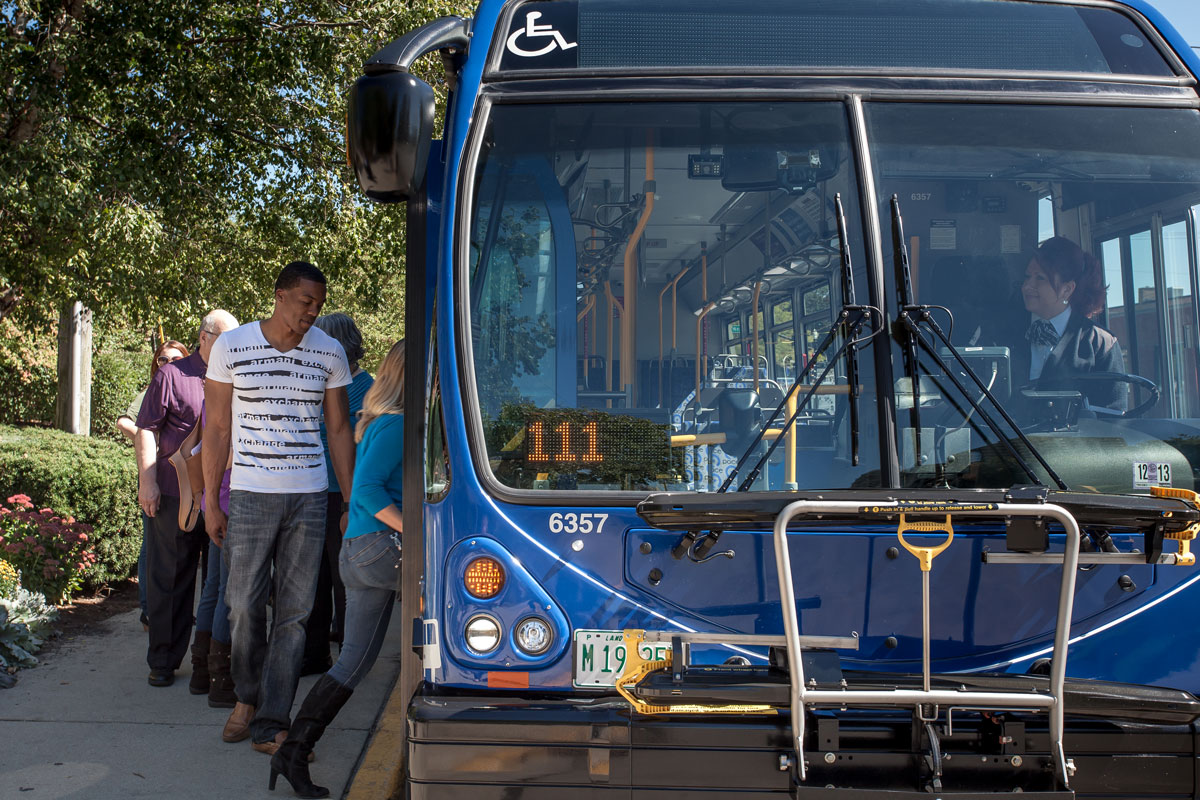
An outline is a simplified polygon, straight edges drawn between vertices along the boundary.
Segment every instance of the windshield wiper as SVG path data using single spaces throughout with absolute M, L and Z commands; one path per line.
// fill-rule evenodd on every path
M 859 398 L 857 348 L 883 330 L 881 311 L 876 306 L 855 304 L 852 264 L 847 244 L 848 238 L 845 215 L 840 193 L 834 199 L 837 218 L 837 230 L 842 274 L 843 306 L 821 342 L 784 396 L 719 488 L 718 492 L 726 492 L 747 461 L 786 406 L 788 401 L 805 382 L 826 350 L 831 347 L 841 333 L 842 342 L 792 412 L 779 434 L 757 461 L 738 487 L 738 492 L 747 491 L 757 478 L 775 450 L 784 439 L 844 352 L 847 357 L 847 371 L 849 383 L 849 407 L 853 463 L 858 464 L 858 402 Z M 870 323 L 873 331 L 860 340 L 863 326 Z
M 1024 459 L 1000 426 L 985 409 L 980 401 L 976 401 L 934 348 L 921 334 L 921 325 L 929 329 L 981 391 L 981 399 L 986 398 L 1060 489 L 1067 490 L 1068 486 L 1057 474 L 966 361 L 930 313 L 932 306 L 916 304 L 912 288 L 911 274 L 898 197 L 894 194 L 891 199 L 891 212 L 894 264 L 897 271 L 896 279 L 899 296 L 899 312 L 895 332 L 903 347 L 906 376 L 911 382 L 912 401 L 911 418 L 914 429 L 914 458 L 919 462 L 922 453 L 921 440 L 918 347 L 929 355 L 975 412 L 993 432 L 1027 475 L 1038 485 L 1044 485 L 1028 462 Z

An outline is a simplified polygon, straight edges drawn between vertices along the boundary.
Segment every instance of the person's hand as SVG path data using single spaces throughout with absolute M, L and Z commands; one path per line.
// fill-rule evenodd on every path
M 160 491 L 155 477 L 147 477 L 139 482 L 138 499 L 138 503 L 141 509 L 147 516 L 152 518 L 156 516 L 160 503 Z
M 219 547 L 222 547 L 227 528 L 227 515 L 217 506 L 206 508 L 204 514 L 206 531 L 211 541 Z
M 340 532 L 344 535 L 348 526 L 348 512 L 343 511 L 340 521 Z

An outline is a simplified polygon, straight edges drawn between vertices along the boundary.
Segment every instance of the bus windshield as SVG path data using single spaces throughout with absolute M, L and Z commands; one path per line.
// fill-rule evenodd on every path
M 487 467 L 502 485 L 518 490 L 718 491 L 741 460 L 762 465 L 745 484 L 740 469 L 732 489 L 839 489 L 893 485 L 883 459 L 899 463 L 900 486 L 993 488 L 1032 483 L 1094 491 L 1146 493 L 1153 484 L 1193 488 L 1192 463 L 1200 466 L 1193 207 L 1200 203 L 1199 119 L 1195 111 L 1036 106 L 866 103 L 864 142 L 853 141 L 848 107 L 840 102 L 714 102 L 496 104 L 481 131 L 471 190 L 464 291 L 471 330 L 470 361 Z M 849 351 L 836 319 L 847 302 L 872 303 L 894 321 L 905 303 L 921 305 L 948 341 L 922 328 L 912 358 L 890 326 Z M 883 261 L 868 244 L 859 186 L 874 182 Z M 891 233 L 902 219 L 912 296 L 901 293 Z M 858 297 L 844 298 L 843 263 L 848 265 Z M 871 174 L 863 176 L 857 154 L 871 154 Z M 839 235 L 836 197 L 844 208 L 845 236 Z M 895 430 L 881 438 L 881 420 L 894 420 Z
M 1013 417 L 1062 482 L 1073 489 L 1145 493 L 1152 484 L 1193 489 L 1193 466 L 1200 466 L 1197 367 L 1193 206 L 1200 201 L 1200 119 L 1195 111 L 1034 106 L 879 104 L 867 106 L 868 131 L 881 207 L 895 197 L 901 214 L 916 301 L 946 309 L 932 311 L 969 367 Z M 903 484 L 999 488 L 1037 480 L 1054 485 L 1046 470 L 1032 462 L 1032 473 L 1017 460 L 1034 461 L 1023 442 L 1010 451 L 1011 428 L 999 433 L 982 424 L 970 402 L 983 394 L 942 342 L 921 352 L 916 398 L 901 365 L 894 394 Z M 952 383 L 956 372 L 974 398 L 966 398 Z M 890 208 L 880 207 L 882 226 L 888 231 Z M 889 262 L 884 275 L 893 282 L 897 275 Z

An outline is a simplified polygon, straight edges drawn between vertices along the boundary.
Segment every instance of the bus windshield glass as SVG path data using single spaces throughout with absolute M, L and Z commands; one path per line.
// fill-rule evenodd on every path
M 637 491 L 672 489 L 710 491 L 717 489 L 745 453 L 761 453 L 777 439 L 778 427 L 764 428 L 829 331 L 842 303 L 841 254 L 834 198 L 840 194 L 847 215 L 847 247 L 864 296 L 867 284 L 856 175 L 845 107 L 838 103 L 642 103 L 636 104 L 498 105 L 491 110 L 477 163 L 469 233 L 468 278 L 474 376 L 487 461 L 502 485 L 523 489 Z M 849 487 L 861 476 L 878 471 L 878 441 L 872 360 L 862 357 L 858 376 L 863 398 L 860 431 L 851 436 L 844 366 L 829 369 L 800 415 L 786 447 L 776 447 L 756 486 Z M 832 347 L 819 356 L 823 366 L 836 354 Z
M 998 488 L 1027 484 L 1116 493 L 1147 493 L 1153 485 L 1192 489 L 1200 460 L 1196 216 L 1200 204 L 1200 116 L 1194 110 L 867 102 L 863 146 L 855 147 L 843 103 L 800 102 L 496 105 L 491 111 L 477 160 L 467 256 L 473 371 L 488 467 L 504 486 L 533 490 L 692 491 L 901 487 Z M 873 272 L 861 215 L 857 153 L 870 153 L 883 258 Z M 890 322 L 866 327 L 850 348 L 838 313 L 853 302 L 877 304 Z M 848 273 L 858 296 L 844 297 Z M 846 233 L 839 235 L 839 197 Z M 881 362 L 891 374 L 876 382 Z
M 1197 382 L 1195 206 L 1200 202 L 1200 116 L 1192 110 L 937 104 L 867 104 L 867 119 L 885 240 L 885 274 L 897 303 L 902 302 L 890 232 L 901 219 L 915 303 L 933 306 L 931 317 L 948 335 L 962 362 L 933 333 L 922 332 L 930 347 L 918 347 L 918 376 L 914 379 L 902 341 L 896 345 L 895 406 L 904 486 L 1002 487 L 1036 480 L 1055 485 L 1046 465 L 1071 489 L 1144 493 L 1154 484 L 1192 489 L 1194 468 L 1200 465 L 1200 386 Z M 982 416 L 997 415 L 991 402 L 980 402 L 987 387 L 1028 437 L 1022 443 L 1008 425 L 990 426 Z M 1042 466 L 1028 445 L 1046 460 Z

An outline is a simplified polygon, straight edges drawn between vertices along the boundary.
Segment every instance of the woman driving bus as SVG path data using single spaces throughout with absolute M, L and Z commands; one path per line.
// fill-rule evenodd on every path
M 1105 298 L 1102 266 L 1098 260 L 1064 237 L 1056 236 L 1043 242 L 1027 266 L 1021 290 L 1025 309 L 1030 312 L 1029 323 L 1024 335 L 1027 345 L 1013 347 L 1014 372 L 1018 380 L 1028 379 L 1038 389 L 1071 389 L 1080 391 L 1086 399 L 1087 407 L 1122 412 L 1126 409 L 1127 386 L 1119 381 L 1080 380 L 1078 376 L 1099 372 L 1124 373 L 1124 359 L 1118 339 L 1089 319 L 1103 309 Z

